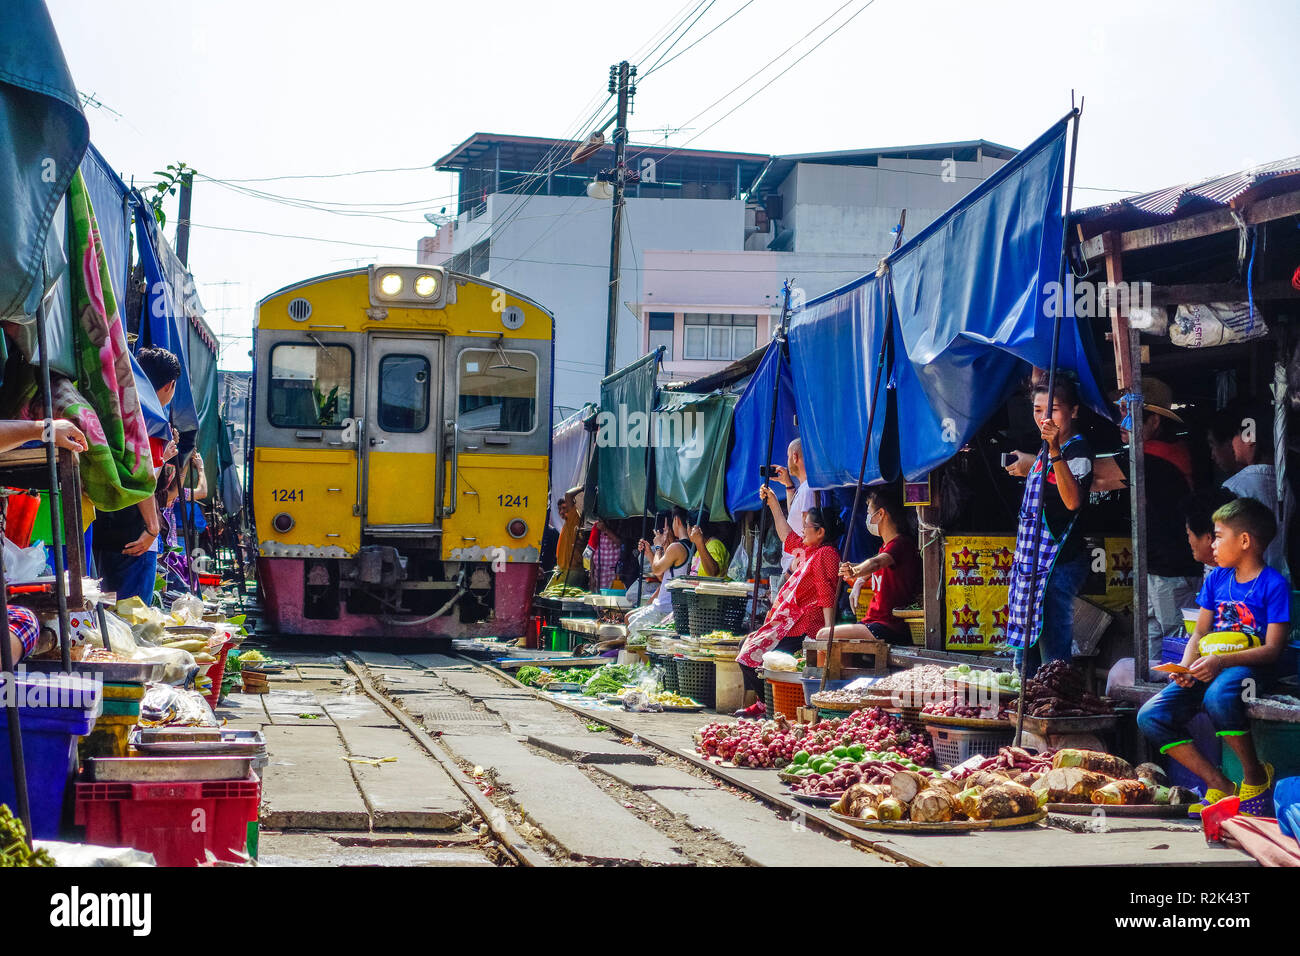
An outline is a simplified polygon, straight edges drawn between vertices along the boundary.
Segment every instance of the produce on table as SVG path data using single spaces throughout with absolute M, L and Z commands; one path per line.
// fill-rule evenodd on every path
M 995 701 L 992 706 L 986 707 L 973 706 L 961 702 L 961 697 L 950 697 L 941 701 L 932 701 L 924 705 L 922 709 L 922 714 L 951 717 L 1004 720 L 1012 715 L 1007 708 L 997 706 Z
M 1117 779 L 1137 779 L 1133 767 L 1122 759 L 1106 753 L 1070 748 L 1057 751 L 1053 758 L 1052 764 L 1053 768 L 1081 767 Z
M 1050 662 L 1039 669 L 1035 677 L 1026 681 L 1023 693 L 1025 712 L 1030 716 L 1044 718 L 1104 715 L 1113 713 L 1113 705 L 1108 701 L 1085 691 L 1082 676 L 1064 660 Z
M 944 682 L 944 668 L 937 665 L 921 665 L 907 670 L 893 673 L 871 685 L 871 689 L 876 692 L 883 690 L 904 692 L 905 697 L 908 692 L 917 692 L 930 699 L 942 697 L 946 686 Z
M 868 753 L 888 752 L 921 765 L 931 762 L 933 755 L 927 735 L 908 730 L 903 721 L 877 708 L 859 710 L 842 719 L 823 720 L 809 725 L 792 725 L 781 715 L 775 720 L 709 724 L 700 730 L 697 751 L 705 756 L 731 760 L 739 766 L 773 767 L 784 766 L 795 759 L 796 753 L 805 751 L 809 756 L 828 755 L 837 761 L 847 758 L 856 761 L 863 760 Z
M 0 868 L 11 867 L 55 867 L 55 862 L 46 850 L 40 849 L 33 851 L 26 844 L 26 830 L 21 821 L 14 816 L 7 805 L 0 804 Z

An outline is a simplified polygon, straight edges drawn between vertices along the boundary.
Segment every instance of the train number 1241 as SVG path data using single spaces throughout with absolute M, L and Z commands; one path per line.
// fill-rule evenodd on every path
M 283 489 L 273 489 L 273 500 L 278 502 L 301 501 L 305 501 L 305 495 L 303 490 Z
M 523 496 L 506 494 L 498 495 L 498 502 L 501 507 L 528 507 L 528 496 Z

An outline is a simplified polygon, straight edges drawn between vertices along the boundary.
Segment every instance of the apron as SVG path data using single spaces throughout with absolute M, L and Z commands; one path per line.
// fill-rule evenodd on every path
M 1009 591 L 1009 607 L 1007 627 L 1007 643 L 1010 647 L 1022 649 L 1036 645 L 1041 633 L 1042 610 L 1048 577 L 1052 572 L 1062 543 L 1073 527 L 1078 511 L 1059 540 L 1053 536 L 1044 515 L 1035 554 L 1033 530 L 1035 515 L 1043 505 L 1046 460 L 1041 450 L 1028 476 L 1020 512 L 1014 560 Z M 1038 571 L 1033 603 L 1031 608 L 1029 596 L 1036 561 Z M 1080 436 L 1075 435 L 1061 447 L 1062 454 Z
M 737 663 L 756 669 L 761 669 L 763 655 L 772 649 L 791 633 L 801 614 L 794 598 L 799 585 L 811 566 L 811 561 L 799 560 L 778 592 L 777 600 L 761 626 L 746 638 L 736 659 Z M 795 556 L 799 559 L 805 558 L 805 551 L 801 548 Z

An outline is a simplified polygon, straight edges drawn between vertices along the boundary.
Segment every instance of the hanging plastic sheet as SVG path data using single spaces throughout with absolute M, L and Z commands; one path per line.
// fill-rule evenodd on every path
M 173 352 L 181 360 L 182 372 L 168 410 L 170 417 L 180 432 L 198 430 L 199 421 L 187 366 L 187 326 L 186 311 L 188 299 L 198 303 L 192 280 L 179 264 L 158 228 L 152 213 L 137 191 L 132 191 L 132 202 L 136 225 L 137 255 L 144 274 L 146 285 L 137 347 L 161 347 Z
M 893 477 L 896 471 L 892 442 L 884 442 L 887 426 L 887 381 L 878 388 L 873 378 L 879 365 L 880 350 L 884 348 L 888 305 L 886 284 L 871 275 L 810 302 L 793 318 L 789 334 L 792 377 L 798 424 L 809 484 L 815 489 L 857 483 L 866 435 L 870 405 L 873 399 L 885 403 L 874 417 L 870 452 L 864 479 L 867 484 L 881 480 L 883 463 L 885 477 Z
M 645 507 L 649 477 L 646 466 L 648 444 L 651 438 L 651 416 L 656 403 L 656 379 L 660 354 L 656 351 L 602 380 L 600 409 L 597 419 L 597 505 L 595 513 L 603 518 L 614 519 L 641 516 Z
M 100 231 L 100 239 L 108 264 L 113 293 L 118 303 L 126 303 L 125 293 L 128 271 L 130 224 L 127 203 L 129 190 L 99 151 L 91 143 L 84 157 L 80 167 Z
M 909 479 L 919 479 L 959 450 L 1008 396 L 1026 369 L 1022 362 L 1042 368 L 1049 364 L 1055 310 L 1065 297 L 1056 289 L 1062 245 L 1062 201 L 1067 122 L 1062 120 L 890 257 L 889 273 L 896 313 L 895 333 L 898 430 L 903 471 Z M 1077 373 L 1083 402 L 1104 412 L 1106 405 L 1095 382 L 1073 317 L 1068 311 L 1061 328 L 1059 366 Z
M 583 424 L 596 413 L 596 405 L 589 403 L 554 427 L 551 444 L 550 481 L 551 492 L 550 517 L 553 527 L 560 528 L 564 525 L 558 513 L 558 504 L 566 490 L 585 483 L 594 447 L 592 434 Z
M 76 378 L 77 368 L 73 336 L 72 287 L 68 249 L 68 207 L 66 197 L 59 202 L 46 236 L 39 287 L 45 290 L 44 298 L 35 301 L 38 309 L 43 301 L 46 312 L 46 333 L 51 372 L 70 378 Z M 18 314 L 10 316 L 12 334 L 17 347 L 29 364 L 36 365 L 40 362 L 35 311 L 29 314 Z
M 774 344 L 768 348 L 735 407 L 732 430 L 734 437 L 726 474 L 726 491 L 727 509 L 733 514 L 742 511 L 754 511 L 760 508 L 758 489 L 762 481 L 759 468 L 772 463 L 785 463 L 788 444 L 797 434 L 795 396 L 790 363 L 780 352 L 780 348 Z M 772 461 L 767 461 L 767 443 L 772 412 L 772 396 L 779 366 L 780 374 L 775 431 L 772 444 Z
M 739 396 L 720 392 L 705 394 L 663 392 L 654 417 L 654 450 L 656 485 L 656 509 L 662 511 L 678 505 L 690 512 L 692 522 L 702 507 L 710 520 L 730 521 L 726 500 L 726 466 L 735 406 Z
M 50 224 L 88 145 L 89 133 L 72 78 L 43 0 L 5 0 L 0 46 L 0 180 L 0 258 L 0 316 L 35 315 L 45 290 L 42 284 L 42 263 Z

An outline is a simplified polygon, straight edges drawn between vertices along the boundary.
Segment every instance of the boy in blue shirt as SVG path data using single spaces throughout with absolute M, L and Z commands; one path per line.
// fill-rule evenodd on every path
M 1251 498 L 1239 498 L 1215 510 L 1213 553 L 1217 568 L 1207 574 L 1197 599 L 1201 611 L 1181 663 L 1187 671 L 1173 674 L 1172 682 L 1142 707 L 1137 720 L 1145 737 L 1203 780 L 1207 786 L 1204 807 L 1236 792 L 1234 784 L 1196 748 L 1187 729 L 1191 720 L 1203 707 L 1220 737 L 1234 752 L 1242 765 L 1241 812 L 1271 816 L 1274 768 L 1259 761 L 1249 729 L 1245 701 L 1252 699 L 1280 656 L 1289 632 L 1290 590 L 1285 576 L 1265 564 L 1264 555 L 1276 532 L 1276 521 L 1270 508 Z

